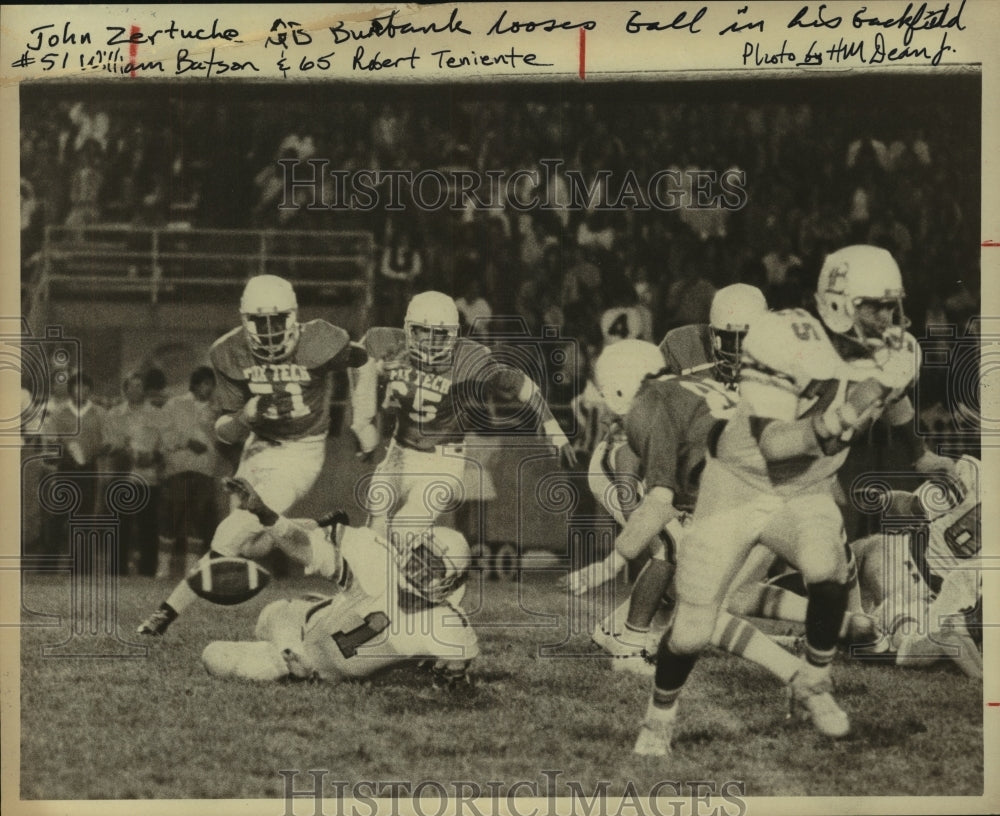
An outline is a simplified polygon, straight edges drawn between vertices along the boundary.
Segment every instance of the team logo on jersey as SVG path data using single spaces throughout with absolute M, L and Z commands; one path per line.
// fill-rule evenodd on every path
M 268 364 L 248 366 L 243 369 L 244 376 L 251 382 L 257 383 L 266 382 L 289 382 L 302 383 L 312 381 L 308 369 L 301 365 L 289 363 L 282 364 L 272 363 Z
M 400 367 L 388 371 L 388 378 L 390 382 L 395 381 L 408 383 L 423 389 L 427 389 L 443 395 L 449 393 L 453 380 L 444 376 L 418 370 L 411 367 Z

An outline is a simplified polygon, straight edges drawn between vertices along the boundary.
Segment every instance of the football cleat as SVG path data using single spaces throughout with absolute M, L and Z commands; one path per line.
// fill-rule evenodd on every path
M 267 527 L 273 526 L 280 516 L 267 505 L 248 481 L 240 476 L 235 478 L 225 478 L 223 482 L 225 489 L 237 497 L 240 509 L 244 509 L 256 516 L 262 525 Z
M 876 644 L 881 638 L 881 633 L 878 624 L 872 616 L 862 613 L 849 613 L 846 622 L 846 631 L 841 639 L 848 645 L 859 646 Z
M 677 715 L 677 704 L 665 709 L 656 708 L 651 701 L 648 705 L 646 716 L 642 724 L 633 749 L 634 754 L 647 756 L 668 757 L 672 750 L 672 737 Z
M 178 617 L 178 613 L 168 605 L 164 604 L 154 612 L 138 626 L 136 632 L 141 635 L 158 637 L 163 635 L 172 622 Z
M 630 673 L 649 679 L 655 675 L 656 667 L 656 658 L 645 649 L 641 649 L 639 652 L 629 655 L 614 655 L 612 661 L 612 671 Z
M 839 738 L 847 735 L 850 730 L 850 723 L 847 715 L 838 705 L 832 695 L 832 681 L 827 677 L 818 682 L 810 684 L 803 677 L 801 672 L 797 672 L 792 678 L 788 686 L 789 719 L 797 715 L 802 719 L 810 719 L 817 731 L 830 738 Z

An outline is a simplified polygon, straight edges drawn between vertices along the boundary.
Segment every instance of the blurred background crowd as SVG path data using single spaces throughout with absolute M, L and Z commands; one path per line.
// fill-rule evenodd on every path
M 763 288 L 771 308 L 809 305 L 824 254 L 849 243 L 872 243 L 891 249 L 904 273 L 911 330 L 919 339 L 930 325 L 953 324 L 962 332 L 980 309 L 980 101 L 976 82 L 926 89 L 928 78 L 841 84 L 745 83 L 676 86 L 632 85 L 582 91 L 544 86 L 516 93 L 470 88 L 381 88 L 303 86 L 292 92 L 274 87 L 163 86 L 153 92 L 21 93 L 21 221 L 23 286 L 27 291 L 37 281 L 46 226 L 112 224 L 175 229 L 366 230 L 375 239 L 372 325 L 400 325 L 408 298 L 417 291 L 437 288 L 454 296 L 470 332 L 499 316 L 518 315 L 534 333 L 555 325 L 583 351 L 581 371 L 555 396 L 581 413 L 579 448 L 589 448 L 596 432 L 588 411 L 586 361 L 619 336 L 622 309 L 630 322 L 628 334 L 657 342 L 673 326 L 706 320 L 715 289 L 740 280 Z M 537 171 L 542 189 L 520 191 L 565 202 L 568 181 L 562 171 L 547 179 L 539 161 L 557 160 L 589 182 L 606 170 L 612 199 L 628 171 L 642 183 L 660 170 L 742 171 L 747 202 L 740 209 L 609 209 L 570 206 L 523 212 L 502 203 L 497 207 L 326 210 L 278 209 L 286 193 L 280 159 L 324 159 L 336 170 Z M 927 423 L 948 423 L 947 393 L 946 370 L 922 375 Z M 122 392 L 98 396 L 96 407 L 109 413 L 131 404 L 127 371 Z M 185 439 L 173 438 L 172 451 L 198 457 Z M 113 422 L 101 455 L 115 451 Z

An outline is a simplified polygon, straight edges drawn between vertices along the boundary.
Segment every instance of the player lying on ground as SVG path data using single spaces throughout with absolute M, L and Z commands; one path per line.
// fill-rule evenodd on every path
M 403 328 L 372 327 L 362 340 L 370 359 L 355 375 L 355 390 L 367 400 L 362 408 L 361 398 L 351 426 L 366 452 L 376 447 L 379 438 L 374 423 L 379 381 L 385 385 L 385 407 L 395 413 L 395 426 L 386 455 L 371 480 L 368 499 L 369 525 L 384 537 L 391 521 L 433 523 L 440 513 L 453 508 L 461 489 L 466 462 L 460 450 L 467 433 L 489 422 L 491 398 L 519 403 L 558 451 L 562 462 L 575 467 L 575 455 L 568 439 L 553 416 L 537 385 L 525 374 L 498 361 L 483 344 L 459 336 L 459 315 L 453 299 L 439 292 L 429 291 L 415 295 L 409 303 Z M 443 492 L 454 500 L 427 501 L 429 495 Z
M 887 251 L 869 246 L 851 246 L 827 256 L 820 272 L 816 296 L 820 320 L 801 309 L 766 314 L 752 322 L 745 340 L 740 405 L 709 451 L 693 519 L 675 577 L 677 604 L 672 625 L 660 643 L 653 691 L 635 747 L 638 754 L 669 755 L 678 698 L 699 654 L 709 644 L 719 610 L 735 575 L 758 540 L 802 572 L 807 592 L 805 654 L 791 687 L 792 697 L 832 737 L 849 733 L 850 721 L 832 697 L 831 665 L 848 600 L 848 569 L 841 512 L 835 500 L 835 477 L 852 439 L 885 410 L 894 425 L 911 422 L 913 411 L 905 393 L 916 375 L 916 341 L 904 331 L 902 278 L 897 265 Z
M 243 444 L 237 476 L 248 481 L 274 511 L 283 513 L 311 489 L 323 465 L 330 422 L 330 402 L 335 372 L 365 363 L 365 350 L 351 343 L 345 330 L 319 319 L 299 324 L 296 294 L 288 281 L 268 274 L 250 278 L 240 300 L 241 325 L 217 340 L 209 352 L 217 383 L 216 395 L 222 414 L 216 422 L 216 434 L 224 444 Z M 242 555 L 242 545 L 262 530 L 259 520 L 252 514 L 233 505 L 230 513 L 217 527 L 203 562 L 212 557 Z M 138 626 L 138 634 L 158 636 L 197 598 L 185 581 L 181 581 L 157 610 Z
M 371 529 L 348 527 L 343 513 L 319 522 L 306 519 L 289 519 L 270 512 L 246 483 L 237 486 L 243 507 L 261 516 L 267 527 L 253 541 L 262 551 L 277 546 L 304 565 L 308 574 L 318 574 L 331 581 L 332 595 L 277 601 L 262 609 L 255 631 L 256 641 L 238 642 L 215 641 L 206 647 L 201 658 L 208 671 L 216 676 L 268 681 L 290 678 L 336 681 L 367 676 L 415 658 L 433 659 L 438 680 L 452 686 L 470 683 L 467 668 L 478 653 L 478 641 L 461 608 L 448 601 L 465 581 L 472 554 L 462 534 L 444 527 L 413 529 L 406 537 L 391 543 L 376 536 Z
M 871 653 L 895 654 L 897 666 L 925 666 L 942 659 L 953 659 L 969 677 L 982 678 L 982 654 L 975 641 L 980 632 L 982 603 L 981 580 L 981 496 L 979 490 L 979 461 L 968 456 L 960 458 L 954 472 L 956 489 L 948 489 L 941 481 L 928 481 L 914 492 L 893 491 L 884 519 L 895 519 L 901 524 L 889 523 L 886 531 L 852 543 L 860 564 L 863 594 L 874 601 L 873 617 L 881 621 L 885 637 Z

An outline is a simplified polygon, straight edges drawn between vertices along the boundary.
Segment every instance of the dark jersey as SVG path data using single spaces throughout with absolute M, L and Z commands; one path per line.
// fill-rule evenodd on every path
M 291 412 L 279 415 L 274 409 L 252 422 L 251 428 L 258 436 L 277 441 L 295 439 L 327 433 L 330 421 L 329 410 L 334 371 L 347 365 L 353 355 L 346 331 L 318 318 L 303 324 L 296 348 L 287 360 L 279 362 L 264 362 L 253 356 L 242 327 L 234 329 L 215 342 L 210 351 L 210 358 L 217 377 L 216 395 L 222 411 L 231 412 L 241 410 L 252 397 L 269 394 L 287 394 L 291 399 Z
M 407 352 L 404 330 L 392 327 L 374 327 L 367 332 L 363 342 L 370 357 L 381 362 L 380 378 L 385 384 L 385 406 L 394 412 L 396 416 L 395 440 L 406 447 L 428 451 L 437 445 L 460 443 L 468 431 L 489 424 L 489 397 L 494 395 L 502 399 L 509 399 L 517 395 L 524 397 L 527 379 L 523 373 L 498 362 L 484 345 L 464 338 L 458 339 L 452 362 L 434 365 L 414 362 Z
M 737 395 L 713 379 L 690 376 L 660 378 L 648 381 L 641 386 L 625 419 L 625 429 L 629 445 L 639 459 L 639 474 L 647 491 L 657 486 L 669 488 L 674 494 L 673 506 L 682 511 L 693 511 L 711 433 L 715 426 L 728 420 L 737 407 Z

